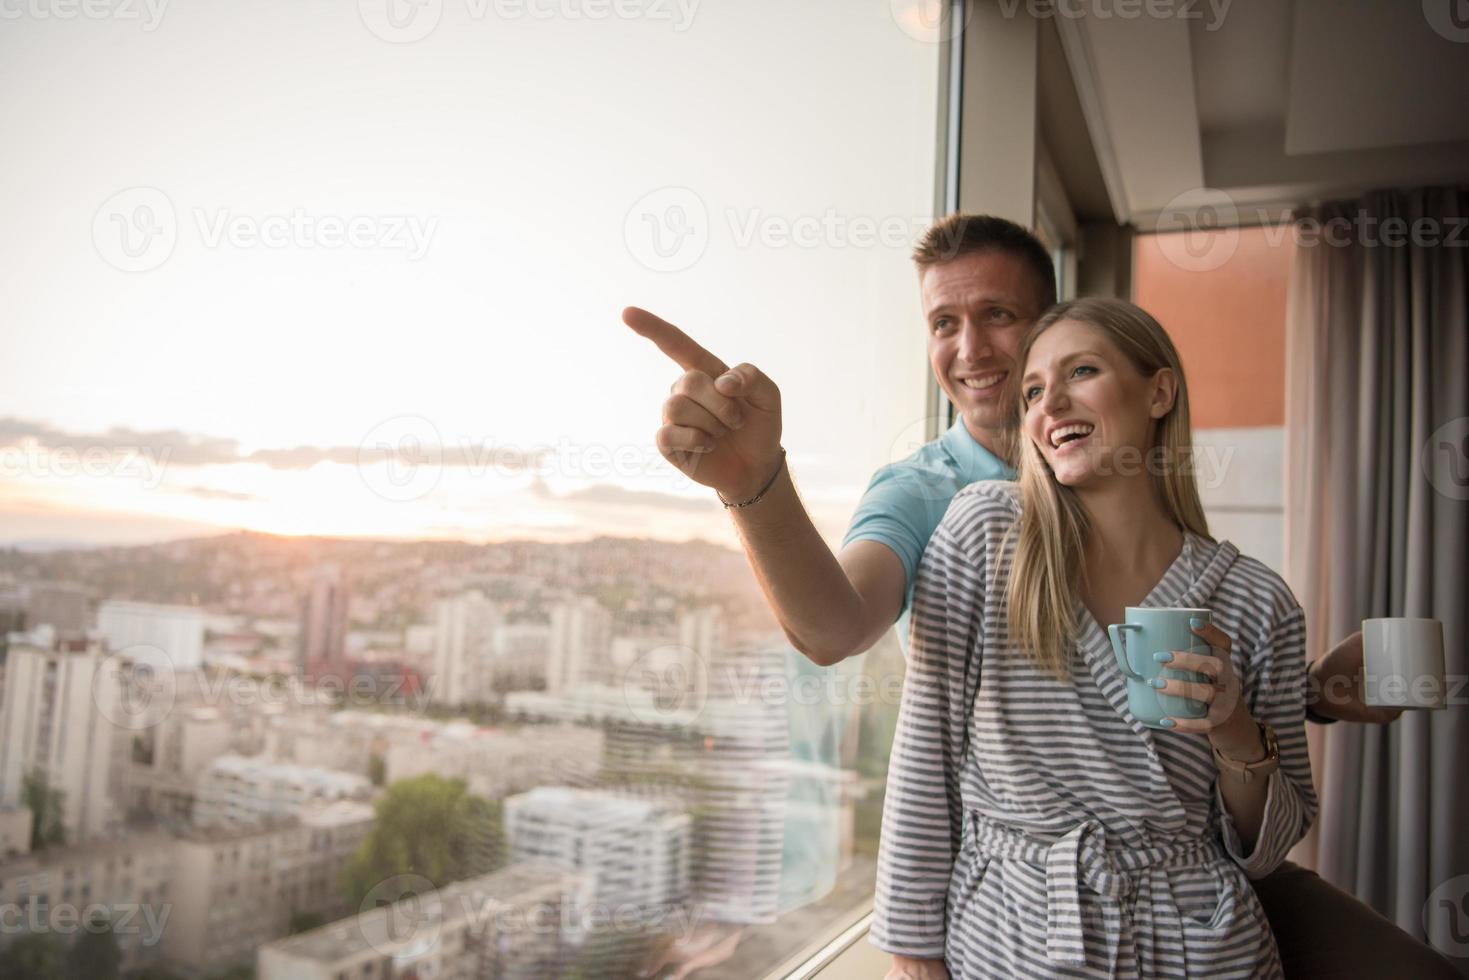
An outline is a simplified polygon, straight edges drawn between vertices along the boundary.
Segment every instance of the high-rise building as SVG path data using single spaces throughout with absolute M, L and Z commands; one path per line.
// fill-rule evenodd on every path
M 137 662 L 147 662 L 156 667 L 178 670 L 194 670 L 202 665 L 205 630 L 205 611 L 195 607 L 107 599 L 99 606 L 97 628 L 106 639 L 110 650 L 125 652 Z
M 318 675 L 345 672 L 345 663 L 349 592 L 339 566 L 327 564 L 318 570 L 309 591 L 302 601 L 301 626 L 298 638 L 299 665 L 302 675 Z
M 495 632 L 500 623 L 499 608 L 476 589 L 436 602 L 434 609 L 435 631 L 434 675 L 430 683 L 430 697 L 435 703 L 456 706 L 487 701 L 493 697 L 492 673 L 495 656 Z
M 692 822 L 688 814 L 668 811 L 651 802 L 628 798 L 605 791 L 546 786 L 507 799 L 504 804 L 504 828 L 512 860 L 546 860 L 591 876 L 595 882 L 595 901 L 604 908 L 624 908 L 630 916 L 637 910 L 665 909 L 685 903 L 689 897 L 691 876 Z
M 0 700 L 0 806 L 26 803 L 26 781 L 43 779 L 48 794 L 60 793 L 60 822 L 69 843 L 78 843 L 111 833 L 121 825 L 126 802 L 126 786 L 132 731 L 127 728 L 128 706 L 124 703 L 133 666 L 121 657 L 108 657 L 100 641 L 57 639 L 45 628 L 10 646 Z M 50 814 L 40 814 L 42 822 L 50 822 Z
M 552 693 L 560 693 L 588 683 L 609 683 L 612 679 L 608 674 L 608 657 L 611 645 L 611 616 L 597 601 L 588 597 L 580 597 L 557 604 L 551 611 L 546 690 Z

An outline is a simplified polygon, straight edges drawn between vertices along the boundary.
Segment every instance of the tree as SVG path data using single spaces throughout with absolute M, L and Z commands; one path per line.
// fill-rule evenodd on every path
M 325 917 L 319 913 L 308 911 L 297 911 L 292 913 L 289 924 L 288 934 L 292 935 L 313 930 L 325 924 Z
M 121 952 L 116 937 L 109 926 L 102 930 L 97 929 L 98 922 L 105 923 L 105 919 L 94 918 L 74 939 L 66 956 L 65 973 L 67 980 L 116 980 L 120 976 Z
M 64 980 L 63 971 L 67 953 L 65 944 L 61 937 L 53 933 L 40 932 L 21 935 L 0 952 L 0 976 L 12 980 Z
M 38 768 L 32 770 L 23 777 L 22 790 L 22 801 L 30 810 L 33 816 L 31 851 L 39 851 L 51 846 L 65 844 L 65 831 L 62 821 L 63 817 L 64 795 L 62 791 L 50 787 L 48 776 L 44 769 Z
M 504 847 L 499 804 L 468 794 L 465 781 L 430 774 L 394 783 L 377 803 L 375 825 L 344 873 L 345 893 L 354 909 L 380 884 L 397 876 L 419 875 L 437 888 L 460 879 L 493 871 L 503 862 Z

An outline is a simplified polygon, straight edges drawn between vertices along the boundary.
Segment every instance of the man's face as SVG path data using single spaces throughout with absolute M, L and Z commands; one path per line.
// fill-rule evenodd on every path
M 923 268 L 920 283 L 927 326 L 930 363 L 940 385 L 964 417 L 972 435 L 1002 428 L 1010 407 L 1004 402 L 1005 382 L 1016 368 L 1015 359 L 1023 334 L 1041 314 L 1039 289 L 1035 276 L 1023 261 L 1008 253 L 988 250 Z

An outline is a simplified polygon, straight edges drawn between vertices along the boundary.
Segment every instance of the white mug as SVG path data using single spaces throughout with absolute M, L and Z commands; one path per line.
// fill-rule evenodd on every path
M 1446 701 L 1445 662 L 1442 622 L 1433 619 L 1421 618 L 1379 618 L 1363 620 L 1365 701 L 1369 706 L 1420 709 L 1444 708 Z

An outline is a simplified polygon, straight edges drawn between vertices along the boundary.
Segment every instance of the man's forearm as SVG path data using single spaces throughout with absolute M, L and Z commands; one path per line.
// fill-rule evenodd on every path
M 862 583 L 856 584 L 818 532 L 798 496 L 787 466 L 758 504 L 730 510 L 753 570 L 770 605 L 791 643 L 813 661 L 826 666 L 867 649 L 891 626 L 901 606 L 903 584 L 880 583 L 882 595 L 864 600 Z

